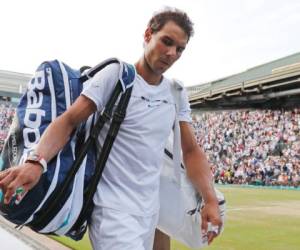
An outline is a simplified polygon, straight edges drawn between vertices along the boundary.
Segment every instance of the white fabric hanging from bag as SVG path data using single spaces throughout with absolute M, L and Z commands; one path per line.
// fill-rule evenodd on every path
M 160 177 L 160 206 L 158 228 L 160 230 L 174 239 L 192 248 L 200 249 L 207 246 L 207 237 L 201 233 L 201 219 L 200 212 L 203 205 L 202 199 L 188 178 L 182 163 L 179 121 L 178 122 L 177 116 L 174 125 L 174 132 L 170 135 L 167 147 L 162 170 Z M 221 231 L 223 230 L 225 217 L 225 202 L 223 194 L 220 191 L 216 190 L 217 197 L 220 205 L 220 211 L 223 224 Z M 179 97 L 179 92 L 182 87 L 178 83 L 174 81 L 172 88 L 175 103 L 178 103 Z

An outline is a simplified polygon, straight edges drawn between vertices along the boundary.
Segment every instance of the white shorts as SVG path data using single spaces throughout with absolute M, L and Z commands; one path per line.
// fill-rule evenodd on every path
M 152 216 L 146 217 L 137 216 L 107 208 L 99 207 L 95 207 L 93 212 L 89 229 L 89 236 L 94 250 L 152 250 L 156 225 L 158 220 L 158 213 Z

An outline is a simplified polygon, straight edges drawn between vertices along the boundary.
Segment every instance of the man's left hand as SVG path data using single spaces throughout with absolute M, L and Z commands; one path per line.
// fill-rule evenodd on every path
M 209 244 L 218 236 L 221 230 L 222 224 L 222 222 L 219 209 L 218 202 L 209 202 L 204 205 L 204 206 L 201 211 L 202 224 L 201 225 L 202 235 L 207 237 L 208 243 Z

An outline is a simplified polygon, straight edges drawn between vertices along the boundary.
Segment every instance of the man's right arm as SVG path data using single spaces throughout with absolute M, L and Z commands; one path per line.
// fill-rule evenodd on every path
M 96 106 L 94 102 L 88 98 L 81 94 L 74 103 L 74 104 L 69 107 L 67 111 L 53 121 L 47 128 L 43 134 L 36 148 L 36 152 L 44 158 L 47 162 L 51 160 L 67 142 L 73 130 L 82 122 L 88 119 L 91 114 L 96 111 Z
M 36 148 L 36 152 L 47 161 L 51 160 L 67 142 L 72 132 L 81 122 L 86 120 L 92 113 L 96 111 L 96 106 L 93 101 L 81 94 L 77 99 L 74 104 L 69 107 L 67 111 L 53 121 L 47 128 L 43 134 Z M 29 163 L 29 162 L 16 167 L 12 167 L 0 173 L 0 187 L 4 195 L 4 202 L 9 203 L 15 191 L 18 187 L 22 187 L 26 191 L 30 190 L 35 185 L 36 185 L 40 178 L 42 173 L 42 167 L 37 163 Z

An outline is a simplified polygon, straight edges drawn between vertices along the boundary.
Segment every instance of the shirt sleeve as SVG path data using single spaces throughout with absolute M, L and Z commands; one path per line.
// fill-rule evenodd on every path
M 190 104 L 189 104 L 187 92 L 185 88 L 183 88 L 180 92 L 180 101 L 177 115 L 179 120 L 179 121 L 183 121 L 191 123 L 192 121 L 191 115 L 191 111 Z
M 118 76 L 120 68 L 120 64 L 116 63 L 114 63 L 107 66 L 103 69 L 97 73 L 96 73 L 94 77 L 86 81 L 83 86 L 83 90 L 80 95 L 84 95 L 95 103 L 97 107 L 97 110 L 100 111 L 104 108 L 109 99 L 114 88 L 115 87 L 118 80 Z

